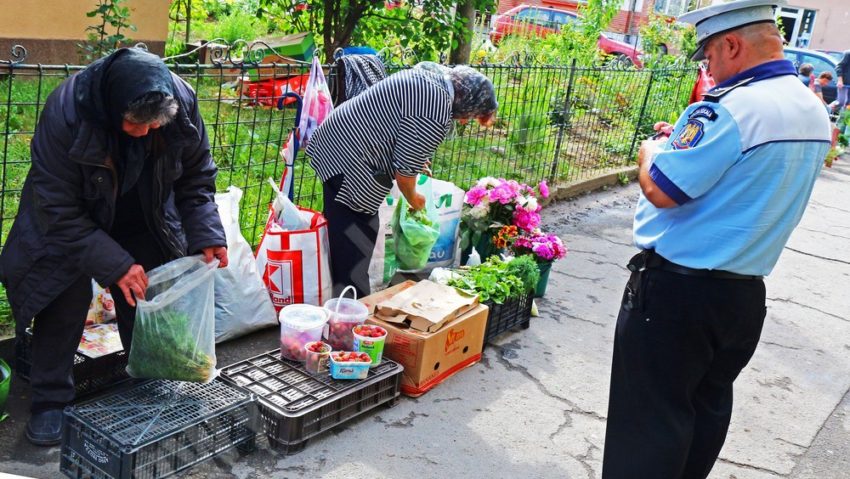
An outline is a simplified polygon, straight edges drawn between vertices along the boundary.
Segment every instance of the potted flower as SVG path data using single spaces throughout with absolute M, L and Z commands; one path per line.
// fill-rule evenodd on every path
M 494 244 L 496 234 L 503 226 L 514 226 L 522 231 L 531 232 L 539 226 L 541 206 L 537 198 L 548 198 L 549 191 L 545 181 L 541 182 L 535 189 L 518 181 L 501 178 L 485 177 L 478 181 L 465 195 L 461 219 L 461 245 L 462 253 L 461 260 L 464 264 L 474 245 L 483 260 L 506 246 Z
M 536 289 L 535 297 L 540 297 L 544 296 L 548 282 L 549 273 L 553 262 L 562 258 L 566 255 L 567 250 L 560 238 L 553 234 L 545 233 L 539 230 L 532 231 L 534 232 L 521 234 L 511 241 L 511 250 L 516 256 L 531 255 L 535 260 L 540 271 L 540 277 Z

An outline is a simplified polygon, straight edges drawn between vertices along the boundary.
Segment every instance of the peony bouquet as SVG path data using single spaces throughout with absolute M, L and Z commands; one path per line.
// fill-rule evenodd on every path
M 479 180 L 465 195 L 462 217 L 462 232 L 461 247 L 466 250 L 471 245 L 480 246 L 483 239 L 488 244 L 493 241 L 497 231 L 504 226 L 514 226 L 524 232 L 533 232 L 541 222 L 540 213 L 541 207 L 538 198 L 548 198 L 549 191 L 545 180 L 535 188 L 519 182 L 502 178 L 485 177 Z
M 538 230 L 527 234 L 522 234 L 515 238 L 511 244 L 511 248 L 515 255 L 519 256 L 528 254 L 533 256 L 537 262 L 541 263 L 550 262 L 561 259 L 566 255 L 567 250 L 560 238 L 555 235 L 542 232 Z

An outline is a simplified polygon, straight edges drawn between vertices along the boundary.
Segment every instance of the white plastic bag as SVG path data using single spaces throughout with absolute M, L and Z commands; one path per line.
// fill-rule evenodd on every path
M 431 178 L 431 190 L 438 221 L 440 226 L 440 235 L 432 249 L 426 270 L 436 267 L 451 267 L 459 265 L 459 227 L 464 196 L 465 192 L 451 182 L 439 180 Z
M 239 207 L 243 192 L 238 188 L 231 186 L 226 193 L 219 193 L 214 196 L 227 240 L 228 256 L 228 267 L 215 270 L 215 339 L 217 343 L 233 339 L 259 329 L 278 325 L 277 316 L 259 272 L 250 246 L 241 233 L 239 221 Z
M 279 189 L 270 177 L 268 180 L 275 193 L 275 198 L 272 204 L 272 209 L 274 217 L 274 222 L 285 229 L 291 231 L 295 231 L 309 228 L 309 221 L 303 218 L 298 208 L 286 195 L 284 190 Z
M 136 378 L 153 378 L 205 383 L 212 381 L 218 373 L 216 369 L 215 346 L 214 277 L 219 261 L 215 259 L 209 263 L 204 262 L 201 256 L 192 256 L 177 259 L 154 269 L 148 273 L 148 286 L 145 293 L 146 299 L 138 299 L 132 343 L 127 369 L 129 375 Z

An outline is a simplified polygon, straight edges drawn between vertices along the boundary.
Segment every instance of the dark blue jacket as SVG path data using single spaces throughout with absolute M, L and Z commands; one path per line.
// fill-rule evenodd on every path
M 97 62 L 64 82 L 48 96 L 31 143 L 31 168 L 24 183 L 18 213 L 0 257 L 0 275 L 16 320 L 27 322 L 52 301 L 73 281 L 81 277 L 91 277 L 104 286 L 112 285 L 126 273 L 135 260 L 108 235 L 115 217 L 117 171 L 110 155 L 110 131 L 104 127 L 104 118 L 92 117 L 91 111 L 103 111 L 104 99 L 92 85 L 97 85 L 101 75 Z M 138 189 L 145 222 L 164 252 L 173 258 L 195 253 L 206 247 L 227 245 L 214 200 L 216 169 L 210 154 L 208 138 L 198 108 L 197 98 L 190 86 L 172 73 L 175 96 L 180 104 L 177 119 L 155 132 L 159 155 L 155 160 L 152 181 L 139 181 Z

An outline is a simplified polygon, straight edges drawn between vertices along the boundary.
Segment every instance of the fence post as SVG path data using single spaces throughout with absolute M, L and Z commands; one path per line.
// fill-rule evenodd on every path
M 571 111 L 570 100 L 573 86 L 576 63 L 576 59 L 574 58 L 571 63 L 567 90 L 564 102 L 563 119 L 559 127 L 552 165 L 549 177 L 549 182 L 555 183 L 559 162 L 560 153 L 566 126 L 570 120 Z
M 628 156 L 628 158 L 632 158 L 634 154 L 634 150 L 641 125 L 642 124 L 653 82 L 654 78 L 655 70 L 650 70 L 650 75 L 648 84 L 647 88 L 639 114 L 638 120 L 636 125 Z

